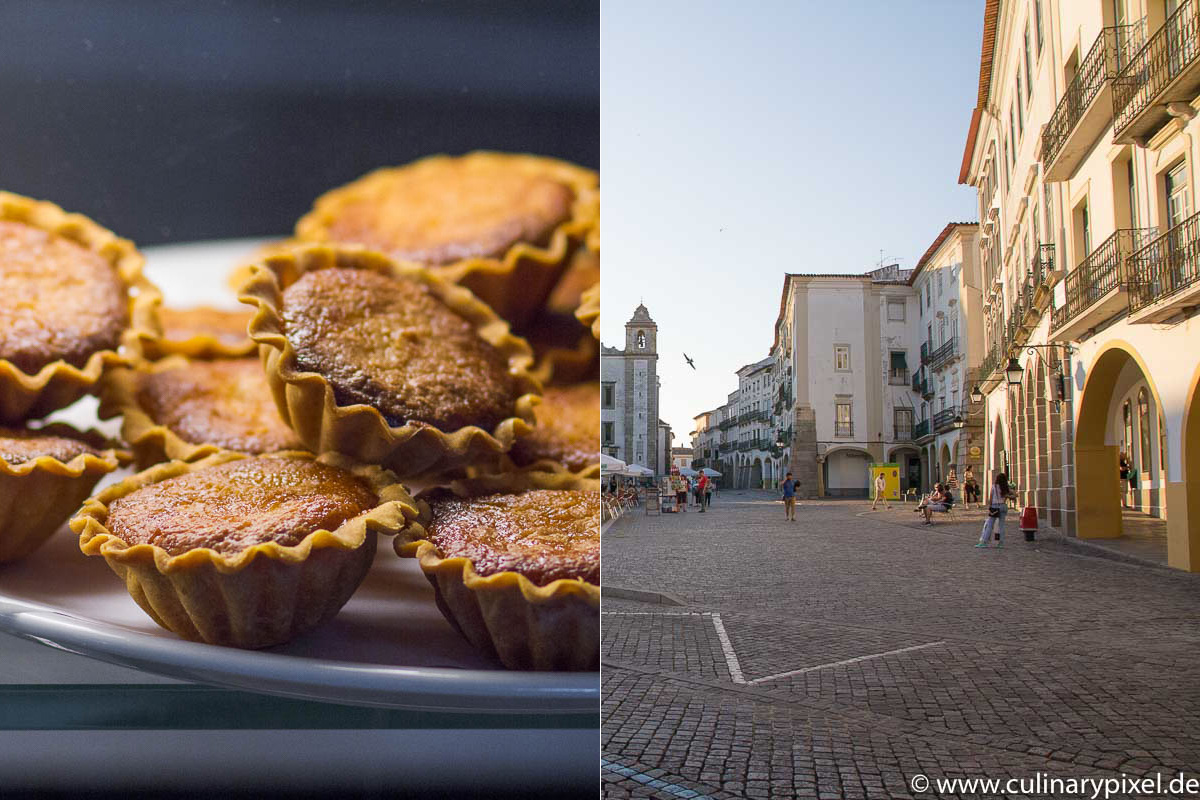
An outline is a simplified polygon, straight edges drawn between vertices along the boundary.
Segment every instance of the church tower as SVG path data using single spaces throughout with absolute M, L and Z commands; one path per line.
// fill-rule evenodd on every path
M 625 369 L 624 390 L 625 394 L 624 411 L 625 453 L 630 454 L 630 461 L 650 468 L 656 475 L 666 471 L 666 464 L 659 464 L 659 398 L 657 368 L 657 326 L 644 305 L 639 304 L 626 326 L 626 338 L 624 352 Z

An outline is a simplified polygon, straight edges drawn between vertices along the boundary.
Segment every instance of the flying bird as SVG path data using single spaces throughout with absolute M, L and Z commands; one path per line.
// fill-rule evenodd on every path
M 692 358 L 690 358 L 685 352 L 683 355 L 688 365 L 694 370 L 696 369 Z

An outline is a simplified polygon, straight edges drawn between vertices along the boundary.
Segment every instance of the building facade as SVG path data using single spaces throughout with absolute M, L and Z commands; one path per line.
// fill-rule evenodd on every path
M 657 327 L 644 305 L 639 305 L 625 327 L 624 349 L 602 346 L 601 357 L 601 445 L 604 452 L 630 464 L 637 464 L 653 470 L 656 476 L 667 471 L 671 444 L 669 427 L 665 432 L 667 439 L 664 450 L 664 433 L 659 418 L 660 385 L 657 370 Z
M 985 353 L 977 377 L 986 405 L 986 470 L 1014 477 L 1022 502 L 1036 507 L 1043 522 L 1083 538 L 1117 538 L 1135 516 L 1141 529 L 1161 527 L 1169 565 L 1200 572 L 1200 254 L 1200 221 L 1193 196 L 1200 134 L 1200 11 L 1195 0 L 1033 0 L 1011 3 L 987 0 L 978 92 L 959 179 L 979 190 Z M 1120 479 L 1122 462 L 1128 464 L 1132 487 Z
M 912 377 L 912 388 L 922 397 L 912 438 L 920 450 L 922 471 L 932 482 L 947 481 L 956 476 L 959 481 L 969 465 L 980 480 L 984 470 L 985 422 L 983 403 L 971 402 L 971 392 L 984 351 L 982 316 L 982 286 L 978 223 L 950 223 L 943 229 L 918 262 L 909 279 L 917 298 L 916 340 L 920 342 L 920 363 Z M 910 476 L 909 485 L 921 486 L 919 476 Z M 898 439 L 903 429 L 898 418 L 896 430 Z

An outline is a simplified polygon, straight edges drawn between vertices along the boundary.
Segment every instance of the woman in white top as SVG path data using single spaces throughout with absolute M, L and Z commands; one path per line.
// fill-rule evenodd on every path
M 997 538 L 997 547 L 1003 547 L 1003 530 L 1008 508 L 1007 500 L 1010 493 L 1007 477 L 1004 473 L 998 473 L 991 491 L 988 508 L 988 517 L 985 521 L 980 539 L 975 547 L 987 548 L 994 530 Z

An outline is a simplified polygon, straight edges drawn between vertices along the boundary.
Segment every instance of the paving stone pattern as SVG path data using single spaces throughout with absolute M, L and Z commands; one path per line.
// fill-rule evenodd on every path
M 616 599 L 603 601 L 603 795 L 607 798 L 889 798 L 955 796 L 911 793 L 912 776 L 1009 778 L 1045 775 L 1078 778 L 1162 773 L 1200 775 L 1200 577 L 1088 556 L 1051 542 L 1025 543 L 1010 518 L 1004 549 L 975 549 L 983 513 L 966 511 L 953 521 L 923 527 L 909 506 L 869 513 L 869 503 L 854 501 L 803 502 L 791 524 L 778 501 L 764 492 L 726 492 L 705 515 L 628 515 L 610 528 L 603 537 L 603 585 L 668 593 L 684 602 L 683 607 Z M 735 682 L 713 615 L 722 623 L 745 682 Z

